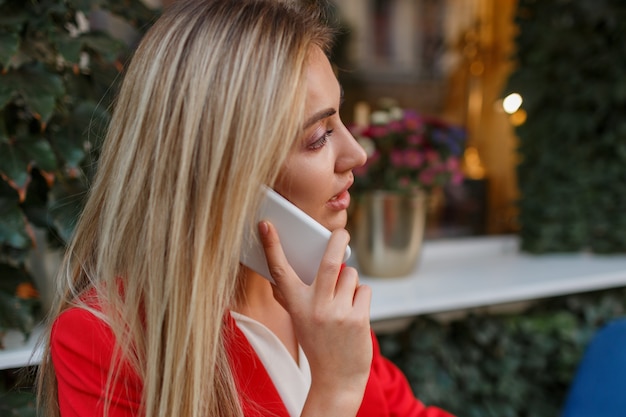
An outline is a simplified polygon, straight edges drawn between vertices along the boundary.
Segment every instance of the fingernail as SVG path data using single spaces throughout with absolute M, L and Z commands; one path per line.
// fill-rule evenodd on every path
M 259 233 L 264 236 L 268 235 L 269 229 L 268 225 L 266 221 L 260 221 L 258 225 Z

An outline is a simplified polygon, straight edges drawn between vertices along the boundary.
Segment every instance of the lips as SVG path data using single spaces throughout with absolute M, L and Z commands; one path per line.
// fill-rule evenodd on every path
M 327 204 L 331 209 L 338 210 L 345 210 L 349 207 L 350 201 L 350 195 L 347 189 L 334 196 L 329 200 L 328 200 Z

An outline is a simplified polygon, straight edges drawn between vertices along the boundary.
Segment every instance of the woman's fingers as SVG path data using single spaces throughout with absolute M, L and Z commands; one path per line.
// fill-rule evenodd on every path
M 337 281 L 335 289 L 335 297 L 340 298 L 345 298 L 350 305 L 354 305 L 357 296 L 357 292 L 361 287 L 359 280 L 358 273 L 355 268 L 345 266 L 341 272 Z
M 272 277 L 277 283 L 284 280 L 287 273 L 287 268 L 288 264 L 277 233 L 273 225 L 270 222 L 262 221 L 258 223 L 258 228 L 268 265 L 268 269 Z
M 359 285 L 358 271 L 351 267 L 343 267 L 342 263 L 345 250 L 349 242 L 350 236 L 346 230 L 340 229 L 333 232 L 330 239 L 324 256 L 321 262 L 316 279 L 310 287 L 302 282 L 291 267 L 283 251 L 278 234 L 275 228 L 270 222 L 262 221 L 258 226 L 270 273 L 275 283 L 273 289 L 275 298 L 292 314 L 306 310 L 307 308 L 324 310 L 332 304 L 336 305 L 328 313 L 334 310 L 335 314 L 350 314 L 351 310 L 362 317 L 369 317 L 369 308 L 371 297 L 371 291 L 368 287 Z
M 278 234 L 274 226 L 269 221 L 261 221 L 258 225 L 259 233 L 264 250 L 268 265 L 268 269 L 275 283 L 274 288 L 274 294 L 278 301 L 287 309 L 286 303 L 295 297 L 290 295 L 300 287 L 306 286 L 297 276 L 288 262 L 282 248 Z
M 350 239 L 348 232 L 344 229 L 340 229 L 332 232 L 331 236 L 324 255 L 320 264 L 313 286 L 316 287 L 316 292 L 322 297 L 334 297 L 338 280 L 342 267 L 344 255 L 345 251 Z
M 259 232 L 264 249 L 268 265 L 268 269 L 277 286 L 282 290 L 286 290 L 300 288 L 306 285 L 299 279 L 293 279 L 298 277 L 290 265 L 285 255 L 277 232 L 274 226 L 269 221 L 261 221 L 258 225 Z M 344 228 L 333 232 L 330 239 L 324 256 L 320 264 L 315 282 L 312 284 L 317 287 L 316 291 L 324 296 L 330 297 L 334 296 L 338 277 L 341 272 L 344 254 L 350 238 L 348 233 Z
M 353 304 L 356 310 L 361 312 L 365 311 L 366 316 L 369 322 L 372 292 L 370 287 L 366 285 L 359 285 L 355 292 Z

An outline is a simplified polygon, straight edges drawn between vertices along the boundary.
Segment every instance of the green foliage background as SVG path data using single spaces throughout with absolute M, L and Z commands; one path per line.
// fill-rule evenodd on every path
M 596 331 L 610 320 L 624 316 L 626 309 L 626 288 L 542 300 L 521 314 L 471 314 L 465 318 L 443 323 L 428 317 L 418 317 L 405 332 L 379 336 L 382 352 L 398 365 L 408 378 L 417 397 L 428 405 L 436 405 L 461 417 L 554 417 L 559 415 L 572 379 L 585 348 Z
M 82 24 L 94 11 L 105 10 L 141 33 L 157 15 L 138 0 L 0 0 L 0 335 L 5 328 L 19 328 L 27 334 L 35 323 L 37 302 L 20 294 L 18 288 L 33 281 L 26 262 L 35 245 L 34 229 L 39 228 L 47 232 L 51 242 L 62 246 L 70 236 L 94 170 L 99 146 L 110 117 L 109 111 L 126 58 L 135 45 L 115 38 L 105 31 L 93 29 Z
M 522 249 L 532 252 L 576 251 L 587 249 L 601 253 L 626 251 L 626 91 L 626 2 L 619 0 L 557 0 L 551 1 L 519 0 L 516 21 L 519 31 L 516 41 L 516 69 L 510 78 L 506 92 L 519 92 L 524 98 L 523 107 L 527 113 L 527 121 L 516 129 L 521 143 L 519 149 L 521 159 L 518 174 L 522 197 L 519 203 Z

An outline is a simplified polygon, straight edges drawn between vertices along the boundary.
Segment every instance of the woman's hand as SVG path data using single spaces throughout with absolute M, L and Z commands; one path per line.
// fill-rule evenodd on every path
M 259 222 L 259 230 L 270 272 L 275 282 L 273 289 L 275 298 L 288 312 L 293 320 L 296 336 L 310 364 L 312 379 L 312 385 L 302 415 L 324 412 L 328 415 L 352 415 L 358 411 L 369 375 L 372 357 L 369 314 L 371 295 L 371 288 L 359 284 L 358 273 L 353 267 L 342 267 L 342 259 L 349 240 L 349 233 L 343 229 L 333 232 L 315 280 L 311 286 L 304 284 L 295 273 L 286 259 L 275 228 L 268 222 Z

